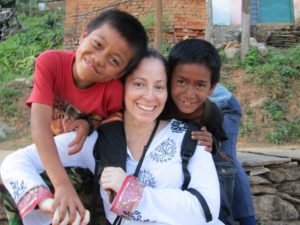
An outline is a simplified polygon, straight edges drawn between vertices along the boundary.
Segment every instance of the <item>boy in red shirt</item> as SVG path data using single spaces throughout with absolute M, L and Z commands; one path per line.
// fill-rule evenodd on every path
M 35 66 L 33 91 L 27 102 L 31 109 L 31 127 L 32 137 L 48 175 L 55 189 L 54 201 L 52 205 L 52 212 L 60 205 L 60 217 L 64 218 L 68 208 L 70 215 L 70 224 L 74 221 L 77 210 L 81 217 L 84 218 L 85 210 L 59 158 L 53 136 L 53 121 L 63 121 L 62 125 L 54 134 L 74 130 L 77 132 L 76 138 L 69 145 L 74 147 L 68 153 L 73 154 L 80 150 L 87 135 L 100 125 L 101 121 L 106 118 L 110 118 L 118 113 L 122 108 L 123 90 L 122 85 L 118 78 L 132 70 L 146 50 L 147 42 L 146 32 L 140 22 L 130 14 L 117 10 L 108 10 L 101 14 L 89 23 L 81 36 L 78 48 L 75 53 L 61 50 L 52 50 L 44 52 L 37 58 Z

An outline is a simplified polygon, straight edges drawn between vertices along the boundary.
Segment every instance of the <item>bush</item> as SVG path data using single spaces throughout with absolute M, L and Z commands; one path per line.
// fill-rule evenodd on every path
M 258 49 L 251 49 L 247 55 L 243 65 L 248 72 L 256 74 L 257 78 L 257 83 L 262 84 L 269 84 L 273 86 L 273 88 L 279 90 L 276 92 L 281 92 L 281 95 L 290 95 L 291 93 L 290 86 L 293 81 L 300 78 L 300 45 L 292 48 L 285 49 L 281 49 L 273 48 L 269 47 L 269 51 L 267 55 L 263 56 L 259 53 Z
M 63 14 L 51 13 L 50 12 L 43 15 L 31 17 L 28 17 L 24 15 L 20 16 L 20 21 L 22 21 L 22 31 L 12 36 L 0 44 L 0 65 L 1 63 L 0 72 L 0 81 L 9 81 L 21 76 L 26 77 L 32 75 L 35 57 L 43 51 L 50 48 L 62 48 L 63 34 Z
M 275 124 L 273 131 L 267 133 L 266 135 L 266 139 L 275 144 L 282 144 L 295 140 L 299 140 L 300 136 L 300 119 L 296 119 L 298 120 L 292 121 L 283 122 Z

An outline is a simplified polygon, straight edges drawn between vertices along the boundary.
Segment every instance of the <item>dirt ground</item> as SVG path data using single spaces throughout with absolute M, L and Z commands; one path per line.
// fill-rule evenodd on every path
M 253 82 L 247 81 L 251 75 L 246 73 L 247 72 L 237 69 L 233 69 L 223 66 L 222 77 L 222 82 L 228 84 L 226 85 L 235 87 L 233 91 L 234 95 L 238 98 L 244 111 L 243 120 L 251 120 L 255 125 L 254 131 L 243 135 L 240 135 L 238 143 L 238 148 L 249 147 L 271 147 L 275 145 L 270 143 L 265 138 L 265 133 L 271 129 L 268 125 L 271 122 L 268 114 L 267 114 L 260 108 L 266 99 L 274 94 L 274 90 L 265 86 L 262 86 Z M 21 115 L 18 120 L 14 122 L 16 131 L 16 134 L 8 140 L 0 142 L 0 150 L 12 150 L 32 143 L 30 134 L 29 109 L 25 104 L 26 100 L 32 90 L 27 86 L 15 84 L 15 88 L 25 88 L 24 95 L 18 101 L 18 108 Z M 298 81 L 293 88 L 293 93 L 297 93 L 290 100 L 288 104 L 289 109 L 287 117 L 295 117 L 295 115 L 300 115 L 299 101 L 300 97 L 300 86 Z M 295 146 L 300 149 L 300 140 L 290 143 L 283 145 L 285 146 Z M 249 116 L 246 112 L 250 107 L 253 115 Z M 0 123 L 5 120 L 0 116 Z

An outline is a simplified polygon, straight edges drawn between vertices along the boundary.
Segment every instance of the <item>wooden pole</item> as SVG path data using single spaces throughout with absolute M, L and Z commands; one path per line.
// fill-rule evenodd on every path
M 241 39 L 241 59 L 244 60 L 247 53 L 248 53 L 250 46 L 250 0 L 242 0 L 242 21 L 241 28 L 242 32 Z
M 212 44 L 214 44 L 213 35 L 213 19 L 212 4 L 212 0 L 206 0 L 206 23 L 205 36 L 205 40 L 209 41 Z
M 162 0 L 156 0 L 155 9 L 155 30 L 154 47 L 158 50 L 160 50 L 162 45 Z

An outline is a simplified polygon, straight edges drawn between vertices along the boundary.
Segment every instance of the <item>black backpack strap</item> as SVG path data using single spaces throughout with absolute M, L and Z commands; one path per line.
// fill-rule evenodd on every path
M 206 201 L 202 195 L 197 190 L 193 188 L 189 188 L 188 191 L 195 196 L 196 196 L 200 203 L 204 212 L 206 220 L 206 222 L 208 222 L 212 220 L 212 216 L 210 210 Z
M 95 167 L 93 179 L 93 198 L 92 202 L 91 219 L 91 225 L 95 225 L 96 223 L 97 211 L 96 213 L 97 203 L 97 196 L 99 192 L 99 187 L 100 169 L 100 159 L 101 157 L 99 145 L 100 140 L 98 137 L 94 146 L 94 150 L 93 150 L 95 161 Z
M 188 127 L 183 139 L 181 147 L 181 148 L 182 168 L 184 176 L 184 181 L 182 186 L 182 190 L 187 190 L 190 180 L 191 179 L 190 174 L 187 168 L 187 167 L 189 160 L 193 155 L 196 149 L 197 144 L 197 140 L 192 140 L 191 137 L 191 132 L 194 131 L 199 131 L 200 127 L 196 124 L 191 122 L 188 122 Z
M 188 186 L 190 182 L 191 178 L 190 174 L 187 168 L 187 167 L 189 160 L 193 155 L 196 149 L 197 145 L 197 141 L 191 139 L 191 132 L 194 131 L 199 131 L 200 127 L 196 124 L 191 122 L 188 122 L 188 128 L 184 136 L 181 147 L 182 167 L 183 172 L 184 176 L 184 181 L 182 186 L 182 190 L 186 190 L 190 192 L 192 194 L 197 197 L 198 200 L 201 205 L 205 215 L 206 221 L 208 222 L 212 220 L 212 216 L 210 210 L 206 201 L 200 192 L 199 193 L 196 189 L 192 188 L 187 189 Z
M 102 125 L 98 129 L 98 137 L 96 142 L 94 146 L 93 152 L 95 160 L 95 168 L 93 180 L 93 198 L 91 214 L 91 225 L 96 224 L 97 212 L 97 197 L 99 194 L 99 182 L 100 176 L 104 168 L 108 166 L 120 167 L 126 170 L 126 163 L 127 153 L 126 149 L 127 145 L 126 142 L 126 138 L 124 130 L 124 126 L 122 121 L 111 121 L 113 122 L 106 123 Z

